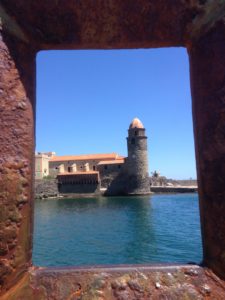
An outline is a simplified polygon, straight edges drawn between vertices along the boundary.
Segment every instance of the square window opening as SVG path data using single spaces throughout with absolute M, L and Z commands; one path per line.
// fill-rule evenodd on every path
M 35 265 L 46 266 L 60 266 L 94 264 L 120 264 L 162 262 L 200 262 L 202 257 L 197 193 L 177 195 L 157 194 L 160 189 L 177 189 L 181 186 L 196 184 L 196 180 L 189 83 L 189 70 L 187 54 L 185 49 L 172 48 L 152 50 L 74 51 L 41 51 L 37 57 L 37 142 L 39 161 L 36 170 L 37 179 L 41 176 L 44 184 L 48 178 L 48 189 L 46 195 L 55 200 L 35 200 L 35 221 L 33 261 Z M 123 196 L 123 181 L 132 185 L 147 184 L 138 181 L 142 177 L 134 175 L 141 171 L 143 175 L 142 155 L 147 155 L 148 170 L 150 178 L 145 177 L 151 189 L 156 191 L 154 195 L 144 196 Z M 105 191 L 115 188 L 121 189 L 117 197 L 101 196 Z M 75 199 L 57 198 L 59 194 L 66 196 L 76 194 Z M 147 137 L 147 154 L 143 148 Z M 121 181 L 115 181 L 118 176 Z M 146 134 L 142 131 L 144 126 Z

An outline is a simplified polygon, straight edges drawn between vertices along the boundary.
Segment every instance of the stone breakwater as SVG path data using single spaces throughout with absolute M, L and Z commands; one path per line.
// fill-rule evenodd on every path
M 174 187 L 164 186 L 151 186 L 151 192 L 156 193 L 194 193 L 198 191 L 198 190 L 197 186 L 189 186 L 191 187 L 185 186 Z
M 64 194 L 60 193 L 58 187 L 58 183 L 57 179 L 42 179 L 40 180 L 36 180 L 35 183 L 35 198 L 38 199 L 54 198 L 63 197 L 71 197 L 71 196 L 75 197 L 77 196 L 82 197 L 86 197 L 91 195 L 95 196 L 100 194 L 104 196 L 106 189 L 100 189 L 102 190 L 95 192 L 97 193 L 88 193 L 84 194 L 80 193 L 74 194 L 75 193 Z M 154 193 L 194 193 L 198 191 L 198 190 L 197 186 L 151 186 L 151 192 Z

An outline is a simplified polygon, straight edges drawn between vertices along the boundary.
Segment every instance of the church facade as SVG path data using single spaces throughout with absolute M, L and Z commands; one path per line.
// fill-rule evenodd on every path
M 56 177 L 58 181 L 59 193 L 97 193 L 104 189 L 106 195 L 129 195 L 146 194 L 150 193 L 150 187 L 148 169 L 148 161 L 147 138 L 143 124 L 138 118 L 134 118 L 129 127 L 127 141 L 128 157 L 123 157 L 116 153 L 104 154 L 96 154 L 73 156 L 50 156 L 48 164 L 49 168 L 48 173 L 51 177 Z

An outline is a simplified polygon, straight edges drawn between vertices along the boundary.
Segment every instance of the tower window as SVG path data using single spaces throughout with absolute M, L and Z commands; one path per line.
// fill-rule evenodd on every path
M 138 132 L 136 131 L 134 133 L 136 137 L 138 134 Z
M 135 139 L 133 137 L 131 140 L 131 144 L 135 144 Z
M 96 169 L 96 167 L 94 165 L 93 168 L 94 172 Z
M 104 169 L 107 170 L 108 168 L 107 164 L 106 166 L 105 164 Z

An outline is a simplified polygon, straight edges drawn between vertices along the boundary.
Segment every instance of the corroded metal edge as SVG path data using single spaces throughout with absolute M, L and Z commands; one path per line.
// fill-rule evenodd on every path
M 49 268 L 32 266 L 24 276 L 20 282 L 4 295 L 2 300 L 16 300 L 21 299 L 37 300 L 46 299 L 95 300 L 132 299 L 207 299 L 225 299 L 225 282 L 221 280 L 213 273 L 209 269 L 196 265 L 158 264 L 154 265 L 124 265 L 106 266 Z

